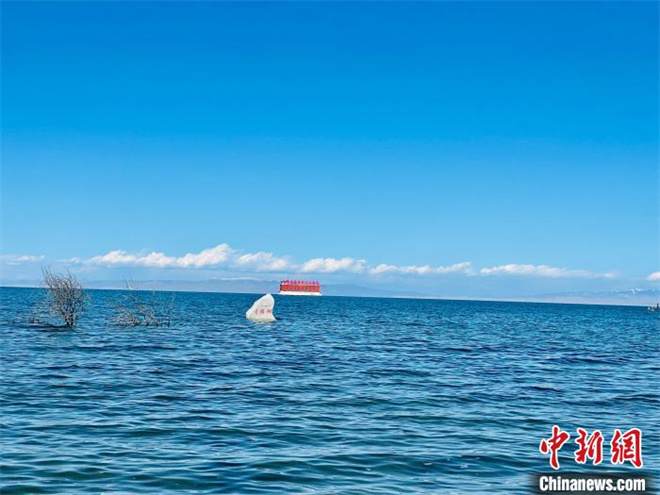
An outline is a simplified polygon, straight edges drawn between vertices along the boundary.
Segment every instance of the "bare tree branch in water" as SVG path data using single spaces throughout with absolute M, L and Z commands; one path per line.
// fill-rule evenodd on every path
M 63 319 L 65 327 L 74 327 L 78 319 L 83 312 L 88 298 L 80 281 L 72 274 L 68 271 L 64 274 L 59 274 L 53 273 L 49 267 L 42 267 L 43 285 L 46 291 L 46 299 L 45 303 L 49 314 L 53 317 Z
M 162 295 L 152 292 L 149 298 L 144 292 L 139 291 L 137 284 L 131 280 L 125 280 L 125 285 L 128 293 L 124 294 L 122 302 L 115 306 L 116 314 L 113 321 L 120 326 L 151 326 L 155 327 L 166 326 L 170 326 L 172 310 L 174 305 L 174 295 L 168 302 Z

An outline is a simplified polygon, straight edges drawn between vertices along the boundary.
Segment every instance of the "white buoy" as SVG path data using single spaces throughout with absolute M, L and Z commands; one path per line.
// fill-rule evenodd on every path
M 246 313 L 246 318 L 252 321 L 263 322 L 270 322 L 277 321 L 273 314 L 273 310 L 275 302 L 273 296 L 270 294 L 266 294 L 255 302 L 252 306 Z

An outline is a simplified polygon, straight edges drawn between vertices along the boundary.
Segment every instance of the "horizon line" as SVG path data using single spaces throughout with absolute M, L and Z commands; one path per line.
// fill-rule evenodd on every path
M 555 301 L 541 300 L 533 298 L 529 299 L 511 298 L 484 298 L 478 297 L 472 298 L 468 296 L 449 296 L 427 295 L 420 294 L 415 296 L 397 295 L 325 295 L 321 296 L 325 298 L 343 297 L 354 298 L 387 299 L 431 300 L 440 301 L 475 302 L 494 303 L 531 304 L 548 304 L 578 306 L 600 306 L 623 307 L 630 307 L 647 308 L 648 304 L 632 304 L 600 302 L 585 302 Z M 107 291 L 122 292 L 131 290 L 141 292 L 191 293 L 202 294 L 227 294 L 242 295 L 251 294 L 255 295 L 264 294 L 263 292 L 254 292 L 250 291 L 242 292 L 234 292 L 218 290 L 193 290 L 179 289 L 175 290 L 167 289 L 127 289 L 107 287 L 95 287 L 91 288 L 83 288 L 87 291 Z M 34 289 L 45 290 L 44 287 L 36 285 L 5 285 L 5 282 L 0 282 L 0 289 Z M 295 296 L 285 296 L 288 297 L 297 297 Z M 280 295 L 276 293 L 272 295 Z

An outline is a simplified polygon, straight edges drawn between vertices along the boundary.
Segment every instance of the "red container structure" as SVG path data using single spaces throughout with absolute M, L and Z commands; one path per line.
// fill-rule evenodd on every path
M 296 295 L 317 296 L 321 296 L 321 287 L 320 282 L 316 281 L 290 280 L 284 280 L 280 282 L 280 295 Z

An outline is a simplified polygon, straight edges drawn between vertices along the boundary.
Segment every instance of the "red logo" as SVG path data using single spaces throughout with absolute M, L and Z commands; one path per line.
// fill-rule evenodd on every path
M 550 465 L 555 469 L 559 469 L 558 452 L 562 447 L 570 438 L 570 434 L 562 430 L 555 424 L 552 429 L 552 436 L 548 439 L 543 439 L 539 446 L 540 453 L 546 454 L 550 453 Z
M 588 458 L 593 460 L 593 465 L 597 465 L 601 463 L 603 458 L 602 446 L 603 444 L 603 437 L 600 430 L 596 430 L 590 435 L 588 435 L 587 431 L 581 428 L 577 428 L 578 436 L 576 442 L 580 448 L 574 453 L 576 463 L 585 464 Z
M 641 452 L 642 434 L 641 430 L 637 428 L 633 428 L 622 434 L 619 429 L 614 429 L 614 435 L 610 443 L 611 447 L 611 464 L 623 464 L 628 461 L 637 468 L 641 468 L 643 464 Z
M 642 454 L 642 431 L 637 428 L 633 428 L 623 433 L 619 429 L 615 429 L 610 444 L 610 460 L 612 464 L 623 464 L 628 461 L 635 467 L 640 469 L 643 465 Z M 578 437 L 575 442 L 578 447 L 574 454 L 574 461 L 579 464 L 586 464 L 589 459 L 595 467 L 603 461 L 603 450 L 604 438 L 600 430 L 594 430 L 591 434 L 583 428 L 577 428 Z M 549 462 L 553 469 L 559 469 L 558 453 L 570 438 L 570 434 L 555 424 L 552 428 L 552 435 L 548 438 L 541 441 L 539 447 L 540 452 L 550 456 Z

